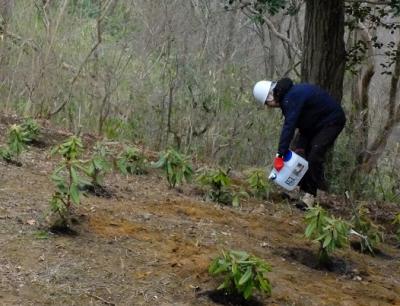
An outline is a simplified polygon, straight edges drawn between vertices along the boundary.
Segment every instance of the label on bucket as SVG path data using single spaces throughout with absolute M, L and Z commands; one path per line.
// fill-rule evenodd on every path
M 308 162 L 303 158 L 297 154 L 291 151 L 289 151 L 284 158 L 284 166 L 279 172 L 274 169 L 270 172 L 269 178 L 282 187 L 290 191 L 294 189 L 298 184 L 308 169 Z

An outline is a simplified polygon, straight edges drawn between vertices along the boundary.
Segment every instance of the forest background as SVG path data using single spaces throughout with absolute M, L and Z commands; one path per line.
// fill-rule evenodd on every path
M 196 160 L 228 167 L 269 166 L 276 151 L 282 118 L 278 111 L 261 111 L 251 96 L 253 84 L 260 79 L 275 79 L 288 75 L 297 82 L 306 81 L 318 84 L 332 93 L 344 106 L 348 119 L 346 128 L 336 143 L 329 171 L 332 191 L 340 193 L 350 189 L 356 197 L 400 202 L 399 169 L 400 165 L 398 81 L 400 73 L 399 14 L 400 2 L 395 0 L 385 1 L 248 0 L 159 0 L 155 1 L 137 0 L 0 0 L 0 111 L 21 116 L 46 119 L 75 133 L 89 132 L 114 140 L 137 142 L 157 151 L 173 146 Z

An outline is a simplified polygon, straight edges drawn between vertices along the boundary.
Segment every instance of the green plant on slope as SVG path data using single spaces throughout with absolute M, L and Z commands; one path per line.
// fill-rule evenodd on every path
M 34 119 L 28 118 L 21 124 L 21 127 L 25 137 L 25 139 L 28 143 L 33 141 L 37 140 L 38 137 L 40 132 L 40 127 L 36 121 Z
M 400 242 L 400 213 L 398 213 L 395 217 L 393 221 L 392 220 L 392 224 L 394 224 L 398 226 L 397 230 L 396 231 L 396 235 L 399 242 Z
M 189 181 L 193 174 L 193 170 L 191 165 L 189 162 L 187 157 L 181 154 L 173 149 L 170 149 L 162 153 L 158 161 L 154 165 L 155 168 L 160 168 L 164 170 L 166 174 L 168 183 L 171 188 L 174 188 L 177 184 L 181 184 L 184 180 Z
M 21 126 L 15 124 L 11 126 L 9 130 L 7 142 L 9 150 L 9 151 L 13 157 L 14 156 L 18 157 L 22 152 L 22 151 L 26 149 L 26 144 L 29 140 L 26 136 Z
M 7 147 L 0 148 L 0 154 L 3 159 L 8 162 L 12 162 L 13 160 L 18 158 L 22 152 L 22 151 L 26 149 L 26 146 L 27 140 L 23 131 L 23 130 L 20 125 L 13 124 L 9 129 L 8 131 L 7 142 Z
M 62 158 L 61 162 L 54 171 L 51 177 L 57 188 L 51 199 L 50 204 L 51 212 L 58 214 L 60 218 L 60 225 L 64 226 L 68 226 L 69 218 L 72 212 L 72 207 L 80 204 L 81 192 L 79 188 L 80 185 L 89 185 L 90 183 L 82 179 L 81 174 L 85 174 L 87 170 L 85 168 L 82 161 L 78 159 L 79 155 L 83 150 L 83 146 L 80 138 L 76 136 L 71 136 L 68 140 L 53 149 L 51 154 L 60 154 Z
M 223 290 L 230 294 L 235 293 L 241 294 L 245 299 L 249 299 L 252 295 L 254 290 L 258 290 L 269 295 L 271 294 L 271 284 L 266 274 L 271 271 L 270 265 L 263 260 L 247 253 L 242 251 L 237 251 L 231 250 L 227 252 L 222 251 L 222 256 L 216 257 L 211 263 L 209 267 L 209 273 L 213 276 L 223 275 L 225 277 L 223 283 L 216 289 Z
M 101 186 L 104 175 L 111 169 L 111 165 L 107 158 L 109 153 L 106 147 L 100 143 L 96 143 L 93 154 L 91 158 L 88 162 L 88 165 L 86 169 L 86 173 L 91 180 L 91 184 L 95 186 Z
M 0 157 L 4 160 L 9 163 L 12 162 L 13 157 L 11 153 L 8 148 L 9 147 L 0 147 Z
M 33 119 L 28 119 L 20 125 L 14 124 L 10 127 L 8 131 L 7 142 L 7 147 L 0 148 L 0 157 L 6 161 L 11 162 L 19 157 L 22 152 L 26 149 L 28 143 L 29 143 L 36 139 L 39 134 L 40 129 L 38 125 Z
M 132 174 L 140 175 L 146 173 L 146 165 L 147 161 L 142 153 L 138 148 L 132 147 L 125 147 L 123 151 L 118 155 L 117 160 L 117 166 L 121 173 L 125 175 Z
M 363 206 L 360 206 L 356 214 L 352 218 L 351 222 L 355 231 L 356 231 L 362 235 L 360 242 L 361 252 L 368 252 L 374 254 L 374 249 L 379 243 L 383 241 L 383 232 L 381 229 L 381 227 L 373 223 L 369 216 L 368 217 L 369 212 L 367 208 Z
M 253 194 L 257 197 L 263 199 L 265 199 L 269 197 L 269 195 L 271 187 L 266 177 L 266 175 L 264 171 L 260 169 L 256 169 L 252 171 L 251 171 L 247 179 L 247 181 L 250 187 Z
M 234 192 L 232 189 L 232 181 L 229 176 L 227 172 L 221 169 L 213 169 L 204 171 L 199 175 L 198 180 L 201 185 L 209 188 L 206 194 L 206 199 L 216 202 L 228 205 L 231 205 L 235 207 L 239 206 L 241 197 L 247 196 L 247 193 L 242 191 L 238 192 Z
M 305 232 L 306 237 L 315 241 L 319 242 L 320 246 L 318 254 L 318 264 L 324 265 L 330 262 L 329 255 L 337 248 L 341 248 L 348 242 L 349 228 L 348 224 L 342 220 L 332 216 L 328 216 L 325 210 L 318 205 L 308 210 L 307 214 L 306 212 L 305 219 L 307 226 Z

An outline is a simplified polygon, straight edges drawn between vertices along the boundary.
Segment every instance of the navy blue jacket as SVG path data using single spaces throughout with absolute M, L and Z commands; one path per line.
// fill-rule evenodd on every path
M 280 138 L 278 153 L 285 154 L 289 148 L 290 143 L 294 135 L 296 128 L 298 128 L 301 135 L 312 138 L 317 133 L 325 126 L 340 124 L 344 125 L 346 120 L 344 112 L 340 104 L 325 91 L 317 86 L 308 84 L 296 84 L 291 87 L 289 91 L 285 94 L 280 103 L 281 110 L 285 118 Z

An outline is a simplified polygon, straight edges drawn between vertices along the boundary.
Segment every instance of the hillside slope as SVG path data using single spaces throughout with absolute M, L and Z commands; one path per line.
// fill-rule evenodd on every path
M 391 245 L 381 244 L 381 253 L 374 257 L 362 254 L 349 248 L 336 251 L 333 272 L 313 268 L 317 246 L 304 238 L 303 214 L 284 201 L 266 202 L 249 199 L 236 209 L 203 201 L 192 185 L 184 185 L 180 191 L 169 189 L 162 173 L 154 170 L 147 175 L 127 177 L 114 173 L 107 176 L 105 186 L 114 193 L 110 199 L 92 196 L 84 197 L 77 211 L 78 221 L 75 227 L 78 235 L 65 235 L 49 234 L 48 239 L 38 239 L 38 231 L 43 229 L 48 203 L 54 188 L 49 177 L 57 161 L 48 157 L 50 146 L 39 148 L 32 147 L 22 155 L 22 168 L 0 161 L 0 305 L 216 305 L 206 293 L 217 287 L 220 281 L 208 277 L 207 267 L 213 257 L 222 249 L 245 250 L 267 260 L 274 267 L 269 276 L 273 286 L 272 297 L 256 296 L 261 305 L 400 305 L 400 250 Z M 59 141 L 64 135 L 49 132 L 44 141 L 49 144 Z M 0 125 L 1 144 L 4 140 L 5 125 Z

